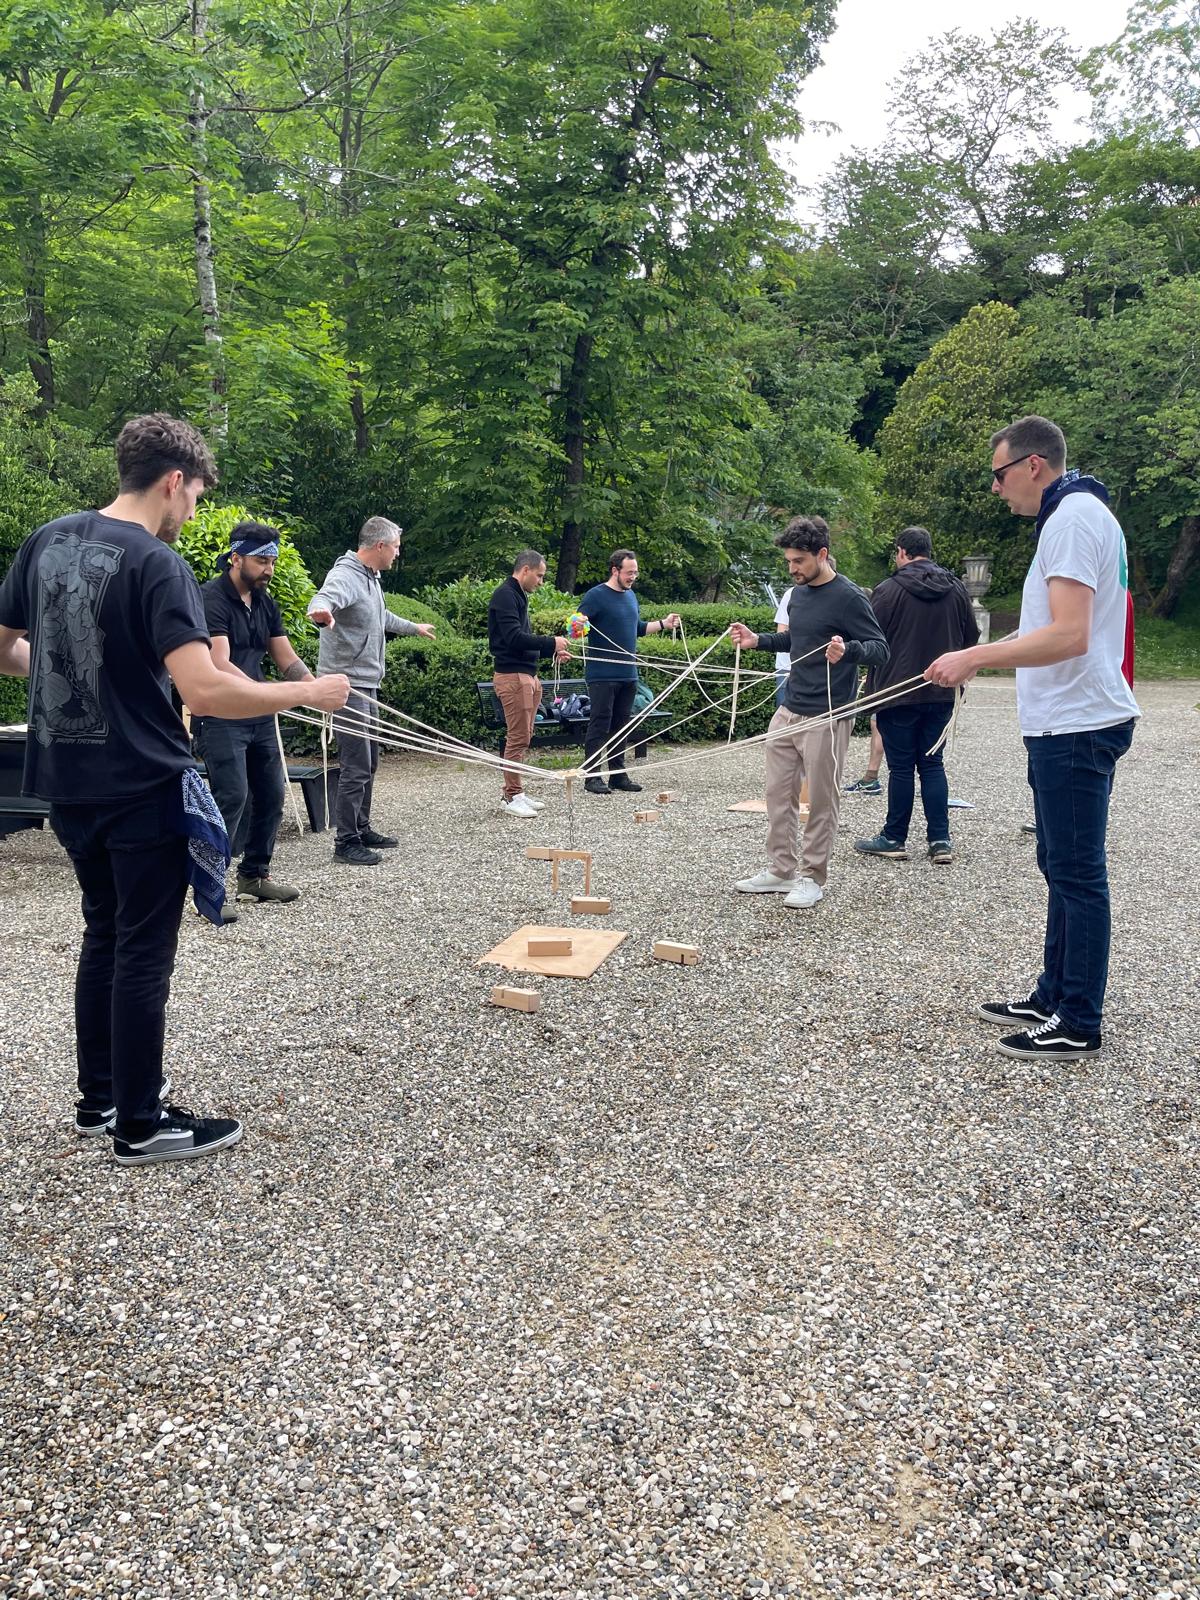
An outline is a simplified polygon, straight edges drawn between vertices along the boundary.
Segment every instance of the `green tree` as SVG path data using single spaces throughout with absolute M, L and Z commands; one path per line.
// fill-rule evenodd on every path
M 973 309 L 931 352 L 901 389 L 895 408 L 880 431 L 881 479 L 880 523 L 890 538 L 905 524 L 923 525 L 932 533 L 937 560 L 957 571 L 966 555 L 980 552 L 993 555 L 993 585 L 1000 590 L 1014 586 L 1028 565 L 1028 531 L 991 492 L 989 435 L 1030 408 L 1035 352 L 1034 340 L 1014 309 L 991 303 Z

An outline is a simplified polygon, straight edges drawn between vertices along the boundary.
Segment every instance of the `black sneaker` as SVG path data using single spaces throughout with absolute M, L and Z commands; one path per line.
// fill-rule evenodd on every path
M 116 1120 L 116 1108 L 113 1106 L 104 1110 L 91 1110 L 77 1107 L 75 1118 L 75 1131 L 79 1136 L 90 1137 L 112 1133 Z
M 882 833 L 870 838 L 855 841 L 854 848 L 856 852 L 867 855 L 899 860 L 908 860 L 908 854 L 906 845 L 890 839 Z
M 597 777 L 589 777 L 585 782 L 585 791 L 592 794 L 607 794 L 611 793 L 611 789 L 604 779 Z
M 627 792 L 642 792 L 643 786 L 631 779 L 627 774 L 623 773 L 610 777 L 609 786 L 611 790 Z
M 75 1130 L 80 1136 L 89 1137 L 113 1133 L 116 1122 L 116 1107 L 112 1106 L 101 1111 L 77 1107 L 75 1121 Z M 160 1091 L 160 1097 L 163 1101 L 171 1091 L 173 1086 L 170 1077 L 164 1077 Z
M 1065 1027 L 1055 1015 L 1041 1025 L 1005 1037 L 998 1041 L 999 1050 L 1008 1055 L 1025 1059 L 1069 1060 L 1090 1058 L 1098 1054 L 1102 1046 L 1102 1035 L 1086 1036 Z
M 929 861 L 934 864 L 953 864 L 953 850 L 949 840 L 939 840 L 929 843 L 927 852 Z
M 1050 1021 L 1052 1017 L 1036 1002 L 1036 993 L 1031 993 L 1028 997 L 1004 1002 L 983 1003 L 977 1009 L 977 1014 L 984 1020 L 998 1025 L 1019 1024 L 1037 1026 Z
M 366 866 L 379 864 L 382 858 L 378 851 L 370 849 L 359 843 L 354 843 L 334 850 L 334 860 L 341 863 Z
M 397 848 L 399 843 L 399 838 L 378 833 L 373 830 L 365 830 L 359 838 L 362 845 L 371 849 L 378 850 Z
M 164 1105 L 160 1123 L 151 1133 L 140 1139 L 126 1140 L 114 1132 L 113 1149 L 116 1162 L 122 1165 L 133 1165 L 185 1159 L 210 1154 L 237 1143 L 243 1135 L 242 1123 L 232 1118 L 202 1118 L 183 1108 Z

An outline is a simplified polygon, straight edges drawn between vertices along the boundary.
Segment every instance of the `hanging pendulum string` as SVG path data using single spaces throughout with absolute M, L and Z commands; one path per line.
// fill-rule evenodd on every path
M 826 654 L 827 704 L 828 720 L 833 768 L 833 779 L 835 792 L 841 789 L 841 775 L 838 770 L 835 722 L 833 711 L 832 695 L 831 664 Z
M 945 727 L 932 747 L 926 752 L 930 757 L 944 747 L 948 758 L 953 754 L 957 730 L 960 707 L 965 699 L 966 689 L 964 684 L 956 690 L 952 714 Z
M 329 783 L 329 765 L 328 758 L 329 742 L 333 721 L 332 713 L 321 713 L 320 737 L 322 757 L 324 808 L 327 827 L 330 822 Z
M 741 646 L 739 642 L 735 647 L 735 659 L 729 732 L 727 739 L 727 744 L 732 744 L 736 725 L 741 664 Z
M 302 836 L 304 831 L 297 798 L 288 780 L 287 761 L 283 743 L 280 719 L 278 714 L 273 718 L 277 745 L 285 787 L 288 792 L 298 833 Z

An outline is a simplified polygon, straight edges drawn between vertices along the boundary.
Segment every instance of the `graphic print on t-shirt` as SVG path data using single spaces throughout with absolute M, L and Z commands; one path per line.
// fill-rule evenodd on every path
M 103 663 L 104 636 L 97 618 L 107 585 L 120 568 L 124 552 L 120 546 L 85 540 L 73 533 L 51 539 L 38 561 L 39 592 L 38 649 L 30 687 L 31 722 L 39 744 L 104 742 L 110 728 L 98 698 L 98 682 Z

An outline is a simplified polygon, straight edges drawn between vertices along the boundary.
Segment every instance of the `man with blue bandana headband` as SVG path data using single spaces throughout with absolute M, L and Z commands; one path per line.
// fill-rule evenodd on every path
M 233 858 L 237 861 L 237 899 L 288 902 L 298 898 L 298 889 L 270 878 L 270 866 L 284 802 L 286 775 L 280 758 L 273 716 L 233 720 L 208 717 L 193 722 L 198 749 L 205 762 L 209 785 L 224 818 Z M 231 532 L 229 552 L 220 559 L 221 575 L 200 587 L 212 643 L 212 661 L 219 669 L 262 682 L 264 656 L 268 654 L 285 682 L 311 677 L 286 635 L 279 607 L 268 591 L 279 552 L 279 532 L 267 524 L 247 520 L 238 523 Z M 237 909 L 227 901 L 221 913 L 225 921 L 237 920 Z

